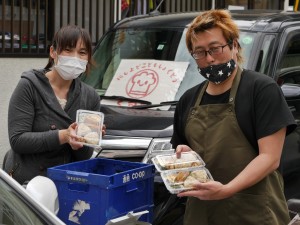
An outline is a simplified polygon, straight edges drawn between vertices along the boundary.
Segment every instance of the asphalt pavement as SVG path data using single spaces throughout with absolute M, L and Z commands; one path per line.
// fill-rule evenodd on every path
M 27 70 L 34 69 L 39 69 L 44 67 L 47 63 L 48 59 L 46 58 L 0 58 L 0 92 L 1 90 L 0 97 L 0 122 L 1 126 L 0 133 L 0 166 L 2 167 L 3 158 L 6 152 L 10 147 L 8 137 L 8 126 L 7 122 L 8 110 L 9 99 L 19 80 L 22 72 Z

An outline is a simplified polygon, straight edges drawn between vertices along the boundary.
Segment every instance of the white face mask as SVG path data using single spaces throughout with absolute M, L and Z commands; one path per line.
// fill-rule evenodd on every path
M 77 58 L 78 57 L 66 56 L 58 55 L 58 61 L 56 65 L 54 67 L 60 76 L 65 80 L 69 80 L 76 79 L 81 73 L 85 72 L 88 61 Z

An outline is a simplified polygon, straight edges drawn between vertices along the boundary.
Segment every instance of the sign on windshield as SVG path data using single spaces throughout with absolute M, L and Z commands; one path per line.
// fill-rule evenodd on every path
M 135 99 L 139 99 L 151 102 L 153 104 L 158 104 L 161 102 L 171 101 L 175 100 L 175 96 L 180 84 L 183 79 L 189 63 L 185 62 L 164 61 L 158 60 L 128 60 L 123 59 L 120 64 L 105 94 L 107 96 L 115 95 Z M 136 102 L 116 101 L 103 99 L 102 102 L 104 104 L 124 106 L 131 106 L 141 104 Z

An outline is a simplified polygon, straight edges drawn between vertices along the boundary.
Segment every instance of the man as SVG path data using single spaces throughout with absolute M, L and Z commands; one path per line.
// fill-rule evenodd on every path
M 194 186 L 195 190 L 178 194 L 179 197 L 188 196 L 185 218 L 185 225 L 250 225 L 254 224 L 283 225 L 289 222 L 288 210 L 283 192 L 283 184 L 281 175 L 277 171 L 286 134 L 290 133 L 296 127 L 294 119 L 277 84 L 271 78 L 253 71 L 242 69 L 239 65 L 242 61 L 241 48 L 238 42 L 239 36 L 239 31 L 229 12 L 225 10 L 212 10 L 200 14 L 192 23 L 188 29 L 186 37 L 187 47 L 198 64 L 200 74 L 208 80 L 187 91 L 180 100 L 177 106 L 174 119 L 174 133 L 171 141 L 179 157 L 181 152 L 194 150 L 202 157 L 214 180 L 206 183 L 199 183 Z

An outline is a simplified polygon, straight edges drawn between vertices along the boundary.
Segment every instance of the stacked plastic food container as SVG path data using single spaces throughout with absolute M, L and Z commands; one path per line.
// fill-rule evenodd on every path
M 104 118 L 104 114 L 100 112 L 91 111 L 85 110 L 77 110 L 76 121 L 78 125 L 77 127 L 76 134 L 80 137 L 79 141 L 84 143 L 82 144 L 92 147 L 98 147 L 101 145 L 102 135 L 102 129 Z
M 177 158 L 176 153 L 165 155 L 158 155 L 152 158 L 153 163 L 158 171 L 159 171 L 166 187 L 172 194 L 176 194 L 180 192 L 194 189 L 194 184 L 201 182 L 206 182 L 213 179 L 209 171 L 205 167 L 205 163 L 199 155 L 193 151 L 188 152 L 182 152 L 180 158 Z

